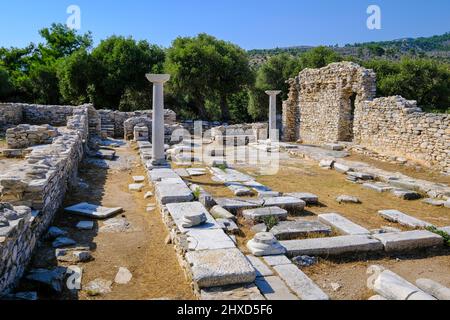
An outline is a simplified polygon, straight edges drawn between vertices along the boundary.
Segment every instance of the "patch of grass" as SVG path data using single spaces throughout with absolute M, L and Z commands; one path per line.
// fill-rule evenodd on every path
M 450 235 L 447 233 L 443 231 L 436 228 L 437 227 L 431 226 L 433 227 L 428 227 L 426 228 L 427 230 L 436 234 L 444 238 L 444 242 L 446 246 L 450 247 Z
M 277 217 L 273 216 L 270 216 L 262 218 L 263 223 L 265 224 L 269 231 L 279 223 L 279 221 Z
M 227 168 L 228 167 L 224 164 L 219 164 L 215 166 L 217 168 L 223 171 L 225 171 Z
M 199 200 L 201 194 L 201 190 L 198 186 L 193 192 L 193 194 L 196 200 Z

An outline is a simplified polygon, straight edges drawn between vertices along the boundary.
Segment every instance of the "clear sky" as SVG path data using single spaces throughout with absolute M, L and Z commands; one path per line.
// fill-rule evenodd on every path
M 222 39 L 234 42 L 246 49 L 283 47 L 297 45 L 329 45 L 382 40 L 389 40 L 407 37 L 429 36 L 450 31 L 450 0 L 269 0 L 91 0 L 0 0 L 0 46 L 24 46 L 30 42 L 40 42 L 38 30 L 49 25 L 53 22 L 66 22 L 68 15 L 65 11 L 69 5 L 78 5 L 81 10 L 81 32 L 92 31 L 96 43 L 112 34 L 127 36 L 131 35 L 136 39 L 146 39 L 153 43 L 166 47 L 178 36 L 193 36 L 201 32 L 205 32 Z M 369 30 L 366 25 L 367 15 L 366 10 L 371 3 L 380 6 L 382 15 L 382 30 Z

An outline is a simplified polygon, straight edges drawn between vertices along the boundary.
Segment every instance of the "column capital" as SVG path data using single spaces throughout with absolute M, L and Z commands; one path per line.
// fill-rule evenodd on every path
M 146 77 L 150 82 L 155 83 L 164 83 L 170 80 L 170 74 L 146 74 Z
M 275 96 L 279 95 L 282 91 L 276 90 L 269 90 L 264 92 L 266 93 L 266 94 L 270 96 Z

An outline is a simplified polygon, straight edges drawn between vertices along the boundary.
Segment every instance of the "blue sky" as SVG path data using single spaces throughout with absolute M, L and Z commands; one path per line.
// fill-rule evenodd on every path
M 192 36 L 202 32 L 236 43 L 246 49 L 283 47 L 297 45 L 329 45 L 423 36 L 441 34 L 450 30 L 450 0 L 312 0 L 146 0 L 69 0 L 0 0 L 0 46 L 24 46 L 30 42 L 40 42 L 38 30 L 49 25 L 53 22 L 65 22 L 68 16 L 66 10 L 69 5 L 75 4 L 81 8 L 82 32 L 92 31 L 96 43 L 112 34 L 128 36 L 149 41 L 165 47 L 170 46 L 172 40 L 178 36 Z M 382 12 L 382 30 L 369 30 L 366 26 L 367 15 L 366 10 L 370 4 L 380 5 Z

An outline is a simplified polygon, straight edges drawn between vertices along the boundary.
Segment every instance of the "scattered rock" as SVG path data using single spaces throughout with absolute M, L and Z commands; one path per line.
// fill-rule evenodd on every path
M 94 227 L 94 222 L 92 221 L 80 221 L 76 226 L 77 229 L 80 230 L 92 230 Z
M 336 292 L 340 290 L 342 287 L 339 283 L 331 283 L 330 286 L 332 289 L 332 290 Z
M 59 248 L 68 247 L 76 245 L 76 241 L 75 241 L 72 239 L 65 237 L 58 237 L 52 244 L 53 248 Z
M 204 212 L 199 213 L 191 212 L 193 213 L 188 213 L 183 216 L 182 223 L 182 227 L 185 228 L 190 228 L 203 224 L 207 221 L 207 218 Z
M 112 281 L 101 279 L 95 279 L 87 284 L 84 288 L 84 291 L 90 296 L 97 296 L 110 293 L 111 291 Z
M 127 268 L 121 267 L 120 266 L 118 273 L 116 274 L 114 282 L 118 284 L 120 284 L 124 285 L 129 283 L 133 277 L 131 273 Z
M 284 254 L 286 251 L 284 247 L 280 245 L 278 241 L 272 233 L 264 232 L 266 233 L 260 233 L 256 234 L 254 238 L 247 243 L 247 247 L 251 252 L 255 256 L 267 256 Z
M 104 222 L 104 224 L 99 230 L 100 233 L 114 233 L 127 232 L 131 229 L 131 225 L 127 219 L 125 218 L 114 218 L 108 220 Z
M 215 205 L 210 211 L 212 216 L 217 219 L 227 219 L 236 220 L 236 217 L 231 213 L 220 206 L 219 205 Z
M 336 201 L 341 204 L 344 203 L 349 203 L 360 204 L 361 202 L 357 197 L 353 196 L 345 195 L 341 195 L 336 198 Z
M 136 192 L 141 192 L 143 190 L 144 186 L 144 184 L 130 184 L 129 187 L 129 191 Z
M 134 183 L 139 184 L 144 182 L 145 181 L 145 177 L 143 176 L 133 176 L 133 179 Z
M 144 195 L 144 199 L 148 199 L 152 197 L 153 197 L 153 193 L 152 192 L 148 192 Z
M 314 265 L 318 263 L 318 259 L 316 257 L 312 257 L 304 255 L 305 256 L 299 256 L 295 257 L 292 259 L 293 263 L 300 267 L 309 267 Z
M 54 227 L 50 227 L 47 233 L 47 238 L 51 239 L 55 239 L 60 237 L 64 237 L 68 235 L 68 232 L 61 229 L 53 226 Z
M 66 268 L 62 267 L 57 267 L 51 270 L 45 269 L 32 269 L 26 277 L 26 279 L 37 283 L 42 284 L 48 287 L 56 292 L 62 292 L 63 288 L 63 282 L 66 272 Z
M 59 261 L 64 262 L 74 263 L 85 262 L 92 260 L 92 256 L 90 250 L 89 252 L 89 248 L 80 247 L 78 248 L 64 248 L 56 249 L 55 252 L 56 259 Z

